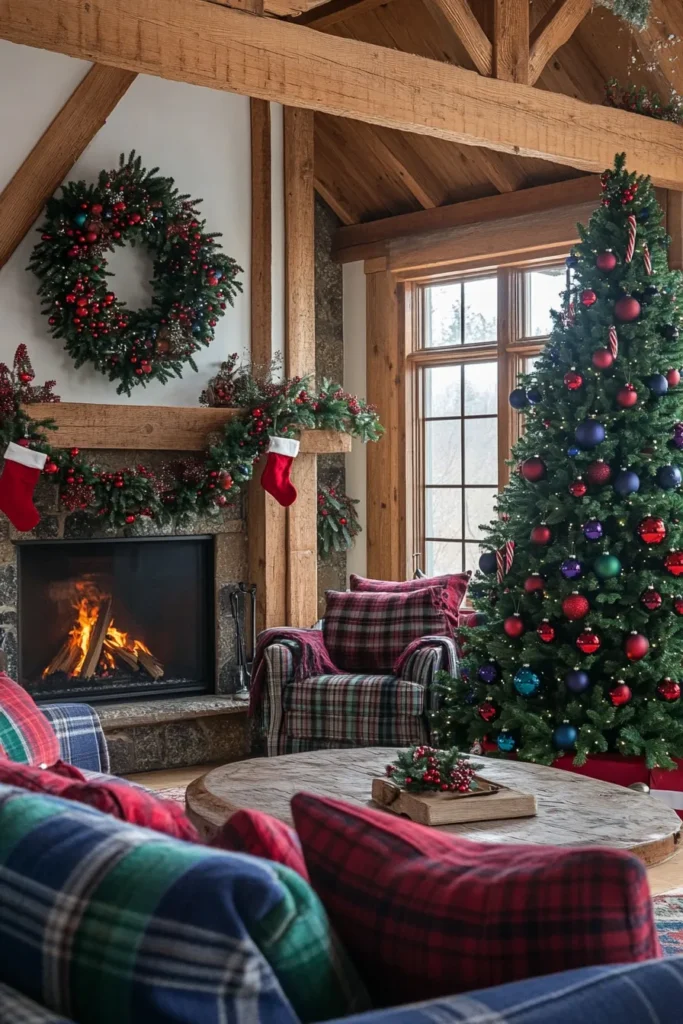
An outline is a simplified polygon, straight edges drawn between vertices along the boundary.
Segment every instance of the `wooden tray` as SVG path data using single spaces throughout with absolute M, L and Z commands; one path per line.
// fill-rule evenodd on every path
M 402 790 L 386 778 L 372 780 L 372 799 L 388 811 L 405 816 L 417 823 L 432 826 L 533 816 L 537 813 L 536 796 L 492 784 L 478 776 L 474 776 L 481 789 L 464 794 L 444 793 L 414 794 Z

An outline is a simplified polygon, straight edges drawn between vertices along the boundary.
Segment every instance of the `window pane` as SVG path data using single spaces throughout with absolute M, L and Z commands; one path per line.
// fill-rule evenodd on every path
M 468 542 L 465 544 L 464 563 L 464 571 L 470 570 L 473 574 L 478 568 L 479 559 L 483 551 L 483 550 L 478 543 Z
M 564 293 L 566 289 L 566 268 L 556 267 L 539 268 L 525 272 L 525 290 L 524 331 L 525 337 L 548 336 L 552 330 L 551 309 L 558 311 L 562 308 Z
M 464 535 L 466 539 L 478 540 L 481 534 L 480 526 L 489 524 L 494 518 L 494 507 L 498 492 L 475 488 L 465 488 L 465 530 Z
M 494 361 L 484 363 L 469 363 L 464 367 L 465 381 L 465 406 L 464 411 L 466 416 L 470 415 L 497 414 L 497 365 Z
M 427 488 L 425 492 L 426 499 L 425 514 L 425 535 L 429 537 L 450 539 L 462 538 L 462 488 L 449 488 L 434 489 Z
M 427 369 L 425 373 L 424 386 L 425 417 L 442 416 L 458 416 L 462 414 L 461 403 L 461 387 L 462 371 L 460 367 L 453 365 Z
M 462 420 L 438 420 L 425 422 L 425 484 L 454 485 L 462 483 L 461 451 L 461 442 Z
M 497 338 L 497 277 L 480 278 L 464 282 L 465 312 L 465 343 L 472 343 L 495 342 Z
M 428 286 L 424 293 L 425 347 L 440 347 L 458 345 L 462 343 L 461 332 L 461 282 L 452 282 L 448 284 Z
M 527 374 L 533 373 L 535 370 L 540 357 L 539 355 L 534 357 L 527 357 L 524 361 L 524 368 L 523 372 Z
M 428 576 L 445 574 L 463 571 L 462 558 L 462 544 L 457 542 L 427 541 L 425 545 L 426 564 L 425 571 Z
M 465 421 L 465 457 L 464 480 L 466 484 L 481 484 L 496 488 L 498 475 L 497 428 L 497 418 L 489 419 L 474 419 Z

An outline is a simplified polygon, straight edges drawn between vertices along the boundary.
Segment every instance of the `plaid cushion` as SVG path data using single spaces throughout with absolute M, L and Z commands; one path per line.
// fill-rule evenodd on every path
M 74 778 L 69 774 L 64 775 L 59 772 L 41 769 L 31 765 L 19 764 L 0 757 L 0 784 L 13 786 L 33 792 L 45 793 L 55 796 L 62 796 L 74 783 Z M 61 762 L 57 763 L 61 768 Z
M 61 759 L 84 770 L 107 773 L 110 769 L 109 755 L 106 742 L 99 718 L 94 709 L 86 704 L 57 704 L 44 706 L 40 709 L 53 727 L 59 742 Z
M 300 841 L 294 830 L 284 823 L 263 812 L 242 809 L 234 813 L 222 827 L 210 844 L 213 847 L 232 852 L 240 852 L 275 861 L 290 868 L 308 880 L 308 874 L 303 857 Z
M 0 1024 L 73 1024 L 61 1014 L 55 1014 L 48 1010 L 41 1007 L 31 1000 L 4 984 L 0 984 Z
M 122 823 L 81 805 L 0 786 L 0 978 L 37 1002 L 82 1024 L 237 1024 L 248 1021 L 279 1024 L 324 1020 L 368 1006 L 358 979 L 338 949 L 320 902 L 305 881 L 286 867 L 258 859 L 179 842 Z
M 423 717 L 425 692 L 419 684 L 404 681 L 389 675 L 341 675 L 323 675 L 286 684 L 282 696 L 286 730 L 289 737 L 335 741 L 361 746 L 410 745 L 426 739 L 426 726 Z
M 174 838 L 191 842 L 199 842 L 199 836 L 194 826 L 187 818 L 181 805 L 175 801 L 161 798 L 153 792 L 142 787 L 132 786 L 123 780 L 108 779 L 72 783 L 62 795 L 64 799 L 86 804 L 129 824 L 148 828 Z
M 377 1005 L 390 1005 L 495 985 L 525 977 L 593 964 L 635 961 L 660 956 L 645 866 L 631 854 L 599 848 L 561 848 L 475 843 L 372 810 L 302 793 L 295 796 L 291 805 L 311 881 L 365 979 Z
M 391 672 L 395 662 L 411 642 L 425 635 L 448 635 L 450 631 L 444 607 L 445 587 L 434 587 L 406 593 L 360 592 L 344 592 L 326 591 L 327 602 L 323 630 L 328 652 L 333 661 L 340 669 L 351 672 Z
M 354 574 L 350 574 L 350 590 L 357 592 L 407 593 L 437 585 L 445 587 L 447 600 L 445 606 L 453 634 L 459 625 L 459 612 L 466 595 L 471 576 L 470 571 L 460 574 L 451 574 L 432 577 L 422 577 L 405 581 L 385 581 L 366 578 Z
M 0 753 L 11 760 L 22 763 L 36 765 L 51 765 L 60 758 L 60 746 L 56 735 L 48 720 L 41 712 L 28 692 L 20 686 L 4 673 L 0 672 Z
M 578 1024 L 612 1024 L 617 1021 L 626 1024 L 670 1024 L 681 1019 L 681 1004 L 683 988 L 683 956 L 627 965 L 591 967 L 523 981 L 452 998 L 435 1000 L 415 1006 L 374 1012 L 346 1018 L 343 1024 Z

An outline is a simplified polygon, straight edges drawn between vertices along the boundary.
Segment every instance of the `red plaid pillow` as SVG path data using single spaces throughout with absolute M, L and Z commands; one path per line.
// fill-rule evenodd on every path
M 294 830 L 282 822 L 263 812 L 244 809 L 234 812 L 209 845 L 230 852 L 241 852 L 281 863 L 297 872 L 308 881 L 308 875 L 299 840 Z
M 644 865 L 632 854 L 600 848 L 562 848 L 475 843 L 383 813 L 300 792 L 292 800 L 292 811 L 312 883 L 378 1006 L 416 1001 L 595 964 L 633 962 L 661 956 Z
M 0 672 L 0 754 L 15 762 L 34 765 L 52 766 L 60 756 L 59 742 L 51 724 L 41 712 L 30 695 L 4 672 Z
M 406 593 L 364 592 L 343 592 L 327 591 L 323 630 L 326 647 L 331 659 L 344 672 L 391 673 L 395 662 L 411 642 L 423 636 L 438 635 L 452 635 L 445 606 L 447 602 L 446 587 L 432 587 Z
M 452 574 L 433 577 L 425 577 L 398 582 L 394 581 L 384 581 L 366 578 L 354 574 L 350 574 L 350 591 L 357 592 L 408 593 L 434 586 L 442 586 L 447 588 L 447 602 L 445 607 L 453 633 L 462 622 L 460 615 L 460 609 L 466 595 L 471 576 L 470 571 L 460 574 Z
M 62 774 L 55 769 L 62 768 L 64 762 L 58 762 L 53 769 L 44 770 L 30 765 L 20 764 L 0 757 L 0 783 L 16 787 L 33 792 L 47 793 L 54 796 L 63 797 L 65 793 L 73 783 L 75 777 L 85 783 L 85 779 L 78 769 L 72 766 L 68 766 L 69 774 Z
M 105 781 L 101 780 L 71 783 L 62 795 L 65 799 L 81 802 L 129 823 L 154 830 L 174 838 L 195 842 L 200 842 L 195 828 L 187 818 L 180 804 L 172 800 L 162 799 L 151 791 L 117 780 L 113 779 Z

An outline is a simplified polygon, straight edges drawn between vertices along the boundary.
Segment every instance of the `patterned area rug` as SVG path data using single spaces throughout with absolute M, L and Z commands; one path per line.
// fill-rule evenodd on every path
M 683 890 L 679 889 L 671 893 L 657 896 L 653 898 L 655 919 L 660 941 L 665 957 L 683 953 Z

